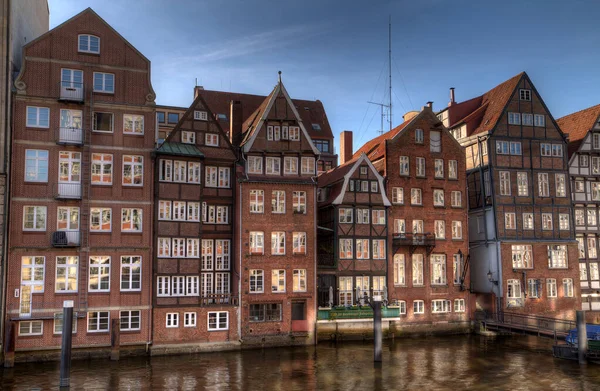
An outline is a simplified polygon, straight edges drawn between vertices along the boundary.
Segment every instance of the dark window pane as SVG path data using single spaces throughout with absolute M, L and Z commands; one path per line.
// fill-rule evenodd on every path
M 163 112 L 157 112 L 157 121 L 160 123 L 164 123 L 165 121 L 165 113 Z
M 175 113 L 169 113 L 168 116 L 168 123 L 172 124 L 176 124 L 178 122 L 179 118 L 179 114 Z

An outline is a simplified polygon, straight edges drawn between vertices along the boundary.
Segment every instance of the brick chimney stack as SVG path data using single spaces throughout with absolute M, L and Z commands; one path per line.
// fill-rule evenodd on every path
M 195 86 L 194 89 L 194 98 L 195 100 L 198 96 L 199 92 L 200 91 L 204 90 L 203 86 Z
M 353 151 L 353 132 L 347 130 L 340 133 L 340 153 L 341 165 L 352 159 Z
M 238 136 L 241 133 L 243 121 L 242 108 L 241 102 L 238 100 L 232 100 L 230 103 L 230 125 L 229 134 L 230 140 L 232 144 L 236 144 Z
M 455 104 L 456 104 L 455 99 L 455 89 L 456 88 L 452 87 L 450 89 L 450 102 L 448 104 L 449 107 Z

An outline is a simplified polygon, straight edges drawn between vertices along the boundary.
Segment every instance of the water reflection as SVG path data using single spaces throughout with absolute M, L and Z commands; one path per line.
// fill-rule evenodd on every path
M 521 336 L 493 339 L 476 336 L 458 336 L 445 338 L 405 339 L 387 342 L 384 347 L 382 367 L 374 367 L 372 344 L 365 343 L 322 344 L 317 347 L 273 349 L 149 358 L 123 358 L 119 363 L 102 360 L 79 361 L 72 363 L 72 389 L 119 389 L 136 390 L 155 389 L 188 390 L 204 389 L 211 390 L 371 390 L 484 390 L 501 389 L 528 390 L 532 389 L 555 390 L 600 390 L 600 367 L 593 365 L 581 368 L 576 363 L 554 359 L 549 352 L 551 341 Z M 36 364 L 18 364 L 16 368 L 0 371 L 0 389 L 56 388 L 58 384 L 59 363 Z

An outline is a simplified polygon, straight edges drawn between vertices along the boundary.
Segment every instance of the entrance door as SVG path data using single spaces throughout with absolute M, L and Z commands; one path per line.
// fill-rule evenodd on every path
M 306 301 L 292 301 L 292 332 L 308 332 L 308 322 L 306 319 Z

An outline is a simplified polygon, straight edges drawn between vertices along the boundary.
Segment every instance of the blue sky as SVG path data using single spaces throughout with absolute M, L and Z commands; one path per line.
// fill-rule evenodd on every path
M 398 126 L 405 111 L 421 108 L 430 99 L 437 111 L 448 104 L 448 87 L 456 87 L 456 100 L 461 101 L 479 95 L 521 71 L 527 71 L 555 118 L 599 103 L 600 71 L 600 34 L 598 28 L 600 2 L 575 0 L 465 1 L 460 0 L 368 1 L 305 0 L 301 1 L 251 0 L 49 0 L 51 28 L 90 6 L 152 61 L 152 83 L 160 104 L 189 106 L 195 81 L 209 89 L 268 95 L 277 79 L 277 72 L 281 69 L 284 83 L 293 98 L 320 99 L 324 104 L 337 142 L 339 132 L 346 129 L 355 131 L 355 148 L 377 134 L 380 125 L 379 108 L 366 101 L 387 102 L 388 16 L 392 17 L 392 46 L 393 124 Z

